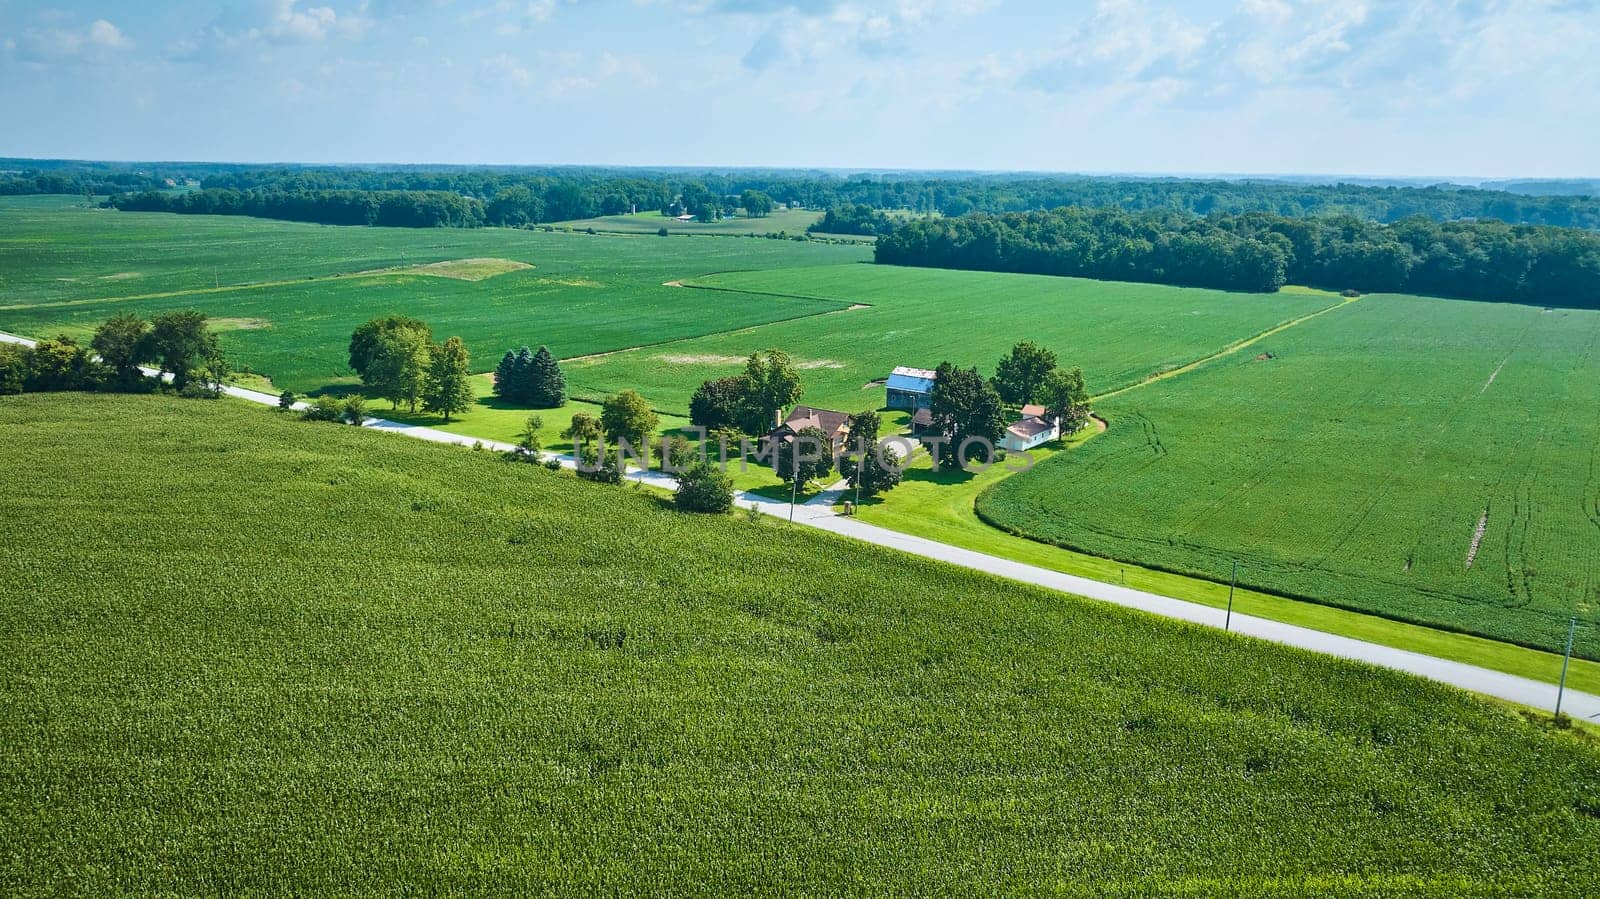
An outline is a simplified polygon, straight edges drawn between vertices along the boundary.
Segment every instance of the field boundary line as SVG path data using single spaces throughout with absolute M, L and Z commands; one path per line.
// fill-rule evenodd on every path
M 1190 372 L 1208 363 L 1234 354 L 1259 342 L 1317 317 L 1360 301 L 1361 297 L 1349 297 L 1298 317 L 1288 320 L 1256 334 L 1226 346 L 1216 351 L 1175 368 L 1156 373 L 1134 383 L 1091 396 L 1091 402 L 1115 397 L 1139 388 Z

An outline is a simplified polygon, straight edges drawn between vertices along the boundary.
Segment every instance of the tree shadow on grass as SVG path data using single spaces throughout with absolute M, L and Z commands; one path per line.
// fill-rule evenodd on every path
M 922 482 L 931 483 L 943 486 L 955 486 L 965 484 L 977 477 L 977 472 L 972 470 L 960 470 L 948 471 L 923 468 L 915 468 L 904 471 L 903 482 Z

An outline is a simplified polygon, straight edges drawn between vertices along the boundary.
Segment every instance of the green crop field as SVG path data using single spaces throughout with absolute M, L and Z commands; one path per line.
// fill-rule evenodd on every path
M 1018 340 L 1030 339 L 1057 351 L 1064 364 L 1081 366 L 1093 390 L 1121 386 L 1195 360 L 1283 322 L 1338 303 L 1340 298 L 1312 291 L 1287 291 L 1271 296 L 1068 278 L 863 265 L 844 265 L 801 269 L 738 272 L 693 279 L 693 285 L 766 295 L 775 302 L 797 295 L 859 306 L 844 312 L 700 337 L 584 361 L 568 366 L 568 379 L 578 393 L 597 396 L 633 385 L 664 409 L 685 412 L 690 394 L 701 381 L 737 372 L 748 353 L 773 346 L 788 351 L 805 371 L 806 403 L 848 411 L 882 406 L 885 392 L 877 382 L 898 365 L 932 368 L 945 360 L 991 372 L 996 360 Z
M 306 423 L 238 403 L 94 395 L 0 396 L 0 704 L 0 884 L 7 895 L 462 893 L 483 894 L 794 893 L 1092 894 L 1593 895 L 1600 886 L 1600 753 L 1590 739 L 1419 680 L 1130 613 L 768 521 L 682 516 L 648 493 L 604 487 L 480 454 L 344 427 Z
M 665 284 L 683 277 L 739 268 L 821 264 L 866 258 L 862 248 L 776 241 L 605 236 L 498 229 L 394 229 L 323 226 L 227 217 L 183 216 L 90 209 L 61 198 L 0 199 L 0 329 L 32 336 L 87 335 L 102 320 L 119 312 L 197 308 L 222 321 L 224 345 L 237 364 L 271 377 L 276 385 L 303 392 L 353 381 L 344 354 L 350 331 L 372 316 L 398 311 L 428 319 L 439 335 L 462 335 L 481 370 L 491 369 L 504 349 L 518 344 L 548 344 L 561 356 L 579 356 L 829 311 L 842 305 L 811 300 L 685 290 Z
M 1571 615 L 1582 619 L 1576 648 L 1591 658 L 1600 657 L 1600 364 L 1600 313 L 1375 294 L 1301 324 L 1232 356 L 1102 402 L 1096 408 L 1112 422 L 1107 434 L 993 488 L 977 501 L 981 515 L 1008 529 L 1098 554 L 1226 580 L 1237 557 L 1242 581 L 1265 589 L 1560 651 Z

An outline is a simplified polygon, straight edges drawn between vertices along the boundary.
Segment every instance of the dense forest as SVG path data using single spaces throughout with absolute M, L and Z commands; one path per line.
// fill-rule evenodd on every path
M 1049 211 L 912 220 L 877 241 L 875 258 L 881 263 L 1090 277 L 1251 291 L 1272 291 L 1289 282 L 1342 290 L 1418 293 L 1490 300 L 1516 300 L 1566 305 L 1600 306 L 1600 235 L 1576 229 L 1509 225 L 1499 222 L 1439 222 L 1417 215 L 1389 225 L 1348 216 L 1292 218 L 1268 213 L 1200 217 L 1172 211 L 1129 212 L 1115 209 L 1061 208 Z

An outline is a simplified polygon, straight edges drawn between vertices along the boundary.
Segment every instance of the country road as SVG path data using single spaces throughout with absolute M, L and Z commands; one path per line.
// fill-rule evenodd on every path
M 1222 630 L 1225 610 L 1041 568 L 872 525 L 833 512 L 837 491 L 829 490 L 792 510 L 795 523 L 927 558 L 982 571 L 1003 578 Z M 1230 631 L 1285 645 L 1417 675 L 1466 690 L 1547 711 L 1556 705 L 1556 685 L 1466 664 L 1234 612 Z M 465 446 L 481 445 L 486 449 L 503 452 L 517 449 L 512 445 L 376 418 L 367 420 L 365 427 L 433 442 Z M 1562 710 L 1576 719 L 1600 722 L 1600 696 L 1567 689 L 1562 700 Z M 787 519 L 791 511 L 787 502 L 743 492 L 736 497 L 737 505 Z M 664 472 L 631 470 L 626 477 L 665 490 L 676 490 L 676 480 Z M 242 388 L 226 387 L 223 392 L 230 397 L 276 407 L 278 396 Z M 0 341 L 31 346 L 35 341 L 0 332 Z M 555 456 L 569 469 L 576 464 L 571 456 Z

